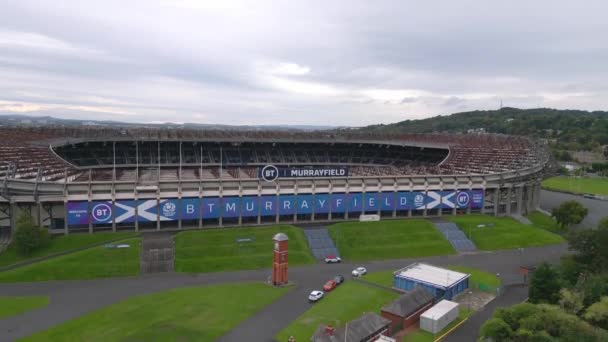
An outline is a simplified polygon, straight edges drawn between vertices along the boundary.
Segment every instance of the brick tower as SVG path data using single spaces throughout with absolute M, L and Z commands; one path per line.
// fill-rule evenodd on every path
M 275 286 L 280 286 L 288 284 L 288 238 L 286 234 L 282 233 L 278 233 L 273 237 L 274 245 L 273 263 L 272 274 L 272 284 Z

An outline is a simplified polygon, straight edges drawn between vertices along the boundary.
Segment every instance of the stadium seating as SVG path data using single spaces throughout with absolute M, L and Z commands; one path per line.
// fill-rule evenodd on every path
M 137 181 L 143 183 L 184 179 L 256 179 L 258 167 L 265 164 L 288 165 L 333 165 L 350 166 L 350 176 L 374 177 L 411 175 L 482 174 L 499 173 L 528 167 L 548 157 L 546 149 L 526 138 L 493 134 L 402 134 L 382 135 L 354 130 L 323 132 L 273 131 L 253 130 L 247 131 L 141 128 L 90 127 L 36 127 L 0 128 L 0 177 L 46 181 L 113 181 L 113 164 L 117 165 L 115 181 Z M 220 173 L 220 162 L 223 167 Z

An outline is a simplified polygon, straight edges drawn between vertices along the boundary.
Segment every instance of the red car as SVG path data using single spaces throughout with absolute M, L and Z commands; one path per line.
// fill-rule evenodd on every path
M 333 290 L 335 287 L 336 289 L 337 283 L 333 280 L 328 280 L 324 286 L 323 285 L 323 290 L 327 292 Z

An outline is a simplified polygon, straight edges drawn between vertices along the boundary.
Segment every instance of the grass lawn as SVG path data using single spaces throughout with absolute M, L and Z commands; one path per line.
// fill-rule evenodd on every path
M 248 317 L 255 313 L 287 292 L 289 288 L 275 288 L 259 283 L 230 284 L 202 287 L 183 288 L 130 298 L 62 324 L 24 339 L 22 341 L 152 341 L 215 341 Z
M 590 178 L 570 177 L 558 176 L 547 179 L 542 182 L 542 187 L 549 190 L 558 190 L 581 194 L 588 193 L 602 195 L 608 195 L 608 178 L 605 177 L 601 178 Z
M 49 297 L 45 296 L 34 296 L 14 297 L 10 297 L 0 296 L 0 319 L 1 319 L 16 315 L 45 306 L 49 305 Z
M 460 310 L 459 317 L 456 319 L 440 332 L 434 335 L 432 333 L 424 331 L 419 329 L 405 336 L 402 340 L 402 342 L 432 342 L 447 332 L 455 326 L 470 316 L 473 312 L 465 308 L 461 307 Z
M 100 246 L 54 258 L 0 273 L 0 282 L 23 282 L 36 281 L 59 280 L 89 279 L 107 277 L 132 276 L 137 275 L 139 271 L 140 238 L 135 238 L 122 241 L 122 243 L 131 244 L 131 248 L 111 249 L 107 249 L 102 246 Z
M 560 243 L 565 240 L 560 236 L 533 225 L 527 225 L 520 223 L 513 219 L 508 217 L 496 217 L 484 215 L 464 215 L 460 216 L 446 217 L 446 219 L 457 224 L 464 233 L 468 235 L 471 234 L 471 239 L 480 250 L 494 250 L 546 245 Z M 482 228 L 476 227 L 481 224 L 487 225 Z M 494 224 L 494 227 L 488 227 L 488 224 Z
M 116 233 L 104 233 L 86 234 L 82 233 L 65 235 L 56 235 L 52 236 L 50 244 L 46 248 L 35 251 L 32 255 L 26 256 L 22 256 L 18 254 L 14 244 L 11 244 L 4 252 L 0 253 L 0 267 L 9 265 L 34 258 L 42 257 L 53 254 L 94 245 L 108 241 L 136 236 L 136 233 L 128 232 L 118 232 Z
M 316 262 L 311 254 L 302 230 L 289 225 L 280 225 L 271 227 L 214 229 L 182 232 L 175 237 L 175 271 L 195 273 L 251 269 L 270 268 L 272 264 L 273 245 L 272 238 L 278 232 L 286 233 L 289 238 L 289 252 L 288 256 L 290 265 L 312 264 Z M 242 243 L 240 247 L 235 241 L 238 238 L 255 238 L 254 242 Z
M 374 312 L 379 313 L 382 306 L 390 302 L 398 297 L 397 293 L 348 280 L 330 293 L 326 293 L 326 297 L 322 299 L 274 337 L 279 341 L 287 341 L 290 336 L 294 336 L 297 341 L 309 341 L 314 332 L 320 324 L 331 324 L 335 326 L 342 326 L 347 322 L 357 318 L 365 312 Z
M 487 272 L 482 271 L 474 268 L 463 266 L 448 266 L 449 269 L 460 272 L 470 274 L 469 281 L 473 283 L 479 284 L 483 284 L 492 288 L 496 288 L 501 285 L 501 281 L 495 274 Z
M 556 220 L 552 217 L 544 214 L 538 211 L 535 211 L 528 214 L 527 218 L 532 222 L 534 226 L 550 231 L 554 233 L 560 233 L 562 232 Z
M 392 220 L 373 222 L 347 222 L 335 224 L 329 227 L 330 234 L 337 246 L 342 258 L 348 260 L 360 260 L 391 259 L 437 255 L 455 254 L 454 250 L 448 241 L 436 230 L 431 222 L 423 219 L 410 219 L 408 220 Z
M 462 266 L 448 266 L 445 268 L 464 273 L 471 274 L 469 280 L 473 283 L 486 285 L 495 288 L 500 286 L 501 282 L 499 278 L 494 274 L 486 272 L 473 268 Z M 387 271 L 373 272 L 365 275 L 364 279 L 368 281 L 388 287 L 393 287 L 393 270 L 389 270 Z

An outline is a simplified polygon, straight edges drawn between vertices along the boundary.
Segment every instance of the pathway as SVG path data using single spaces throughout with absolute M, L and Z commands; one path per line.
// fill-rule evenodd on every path
M 324 226 L 316 225 L 304 225 L 299 227 L 301 227 L 307 239 L 310 250 L 314 257 L 318 260 L 324 260 L 325 257 L 331 255 L 339 256 L 339 253 L 332 239 L 329 234 L 328 230 Z
M 473 241 L 469 240 L 461 229 L 454 223 L 450 222 L 440 219 L 431 219 L 431 221 L 434 225 L 437 230 L 443 234 L 445 238 L 449 241 L 456 251 L 461 252 L 469 252 L 478 251 Z

